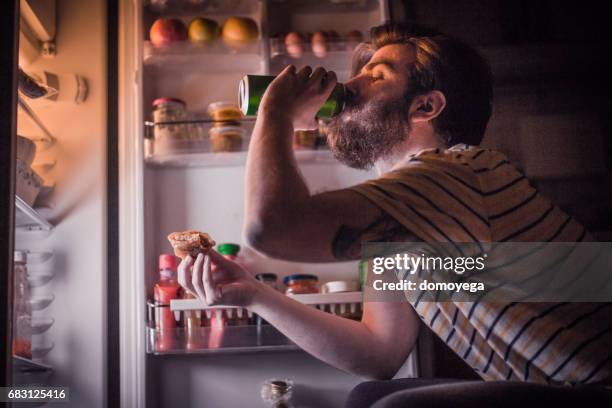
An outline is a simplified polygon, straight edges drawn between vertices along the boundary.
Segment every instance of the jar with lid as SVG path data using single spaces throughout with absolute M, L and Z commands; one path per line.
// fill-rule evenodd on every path
M 310 294 L 319 292 L 317 284 L 319 278 L 315 275 L 309 274 L 295 274 L 284 277 L 283 282 L 286 287 L 285 294 Z
M 234 261 L 238 260 L 238 254 L 241 248 L 239 244 L 233 243 L 219 243 L 217 246 L 217 251 L 225 258 Z
M 187 117 L 186 104 L 183 100 L 175 98 L 163 97 L 154 100 L 152 104 L 153 107 L 154 135 L 155 140 L 166 139 L 184 139 L 188 137 L 187 126 L 185 123 L 171 123 L 174 122 L 184 121 Z
M 27 253 L 22 251 L 15 251 L 14 256 L 14 289 L 13 314 L 15 321 L 13 328 L 13 341 L 12 348 L 15 355 L 29 359 L 32 359 L 32 348 L 31 344 L 32 338 L 32 328 L 31 324 L 32 312 L 30 302 L 30 289 L 27 277 Z
M 244 129 L 239 125 L 228 125 L 226 126 L 214 126 L 208 130 L 209 132 L 211 147 L 212 152 L 227 152 L 240 151 L 242 147 L 244 133 Z
M 276 274 L 272 273 L 260 273 L 255 275 L 255 278 L 265 284 L 276 290 L 278 290 L 278 286 L 277 281 L 278 278 Z

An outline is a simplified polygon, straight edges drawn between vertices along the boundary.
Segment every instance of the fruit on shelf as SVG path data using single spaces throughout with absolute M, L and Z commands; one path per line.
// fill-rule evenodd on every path
M 174 18 L 159 18 L 152 25 L 149 33 L 152 44 L 157 47 L 167 46 L 175 42 L 187 40 L 187 30 L 185 25 L 181 20 Z
M 296 58 L 301 58 L 303 54 L 304 48 L 303 44 L 304 40 L 301 34 L 297 32 L 289 32 L 286 36 L 284 41 L 287 52 L 291 57 Z
M 188 26 L 188 38 L 190 42 L 197 44 L 204 44 L 211 43 L 217 39 L 220 35 L 221 30 L 219 25 L 215 20 L 199 17 L 193 19 Z
M 327 34 L 322 31 L 317 31 L 312 35 L 311 44 L 313 53 L 316 57 L 320 58 L 324 58 L 327 54 L 328 49 L 327 38 Z
M 249 18 L 243 17 L 229 17 L 225 22 L 222 29 L 222 37 L 226 45 L 235 48 L 240 48 L 256 42 L 259 33 L 257 25 L 255 21 Z

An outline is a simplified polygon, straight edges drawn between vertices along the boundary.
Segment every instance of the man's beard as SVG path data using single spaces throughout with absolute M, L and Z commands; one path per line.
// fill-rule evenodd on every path
M 331 120 L 327 126 L 327 135 L 330 148 L 336 159 L 353 168 L 362 169 L 370 169 L 378 160 L 388 158 L 396 146 L 406 139 L 410 130 L 408 111 L 410 103 L 408 95 L 404 95 L 403 97 L 384 101 L 370 101 L 361 106 L 356 106 L 349 103 L 343 112 Z

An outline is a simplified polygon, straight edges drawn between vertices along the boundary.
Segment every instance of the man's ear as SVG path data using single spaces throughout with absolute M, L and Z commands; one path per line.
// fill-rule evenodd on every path
M 415 123 L 431 121 L 439 115 L 444 109 L 446 105 L 446 98 L 442 92 L 436 90 L 414 97 L 410 107 L 410 119 L 411 123 Z

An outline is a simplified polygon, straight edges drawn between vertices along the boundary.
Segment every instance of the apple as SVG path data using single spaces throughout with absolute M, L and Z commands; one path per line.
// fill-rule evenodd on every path
M 225 22 L 223 26 L 222 35 L 224 42 L 231 47 L 241 47 L 256 42 L 258 35 L 258 28 L 256 22 L 250 18 L 240 17 L 229 17 Z
M 180 19 L 172 18 L 159 18 L 152 24 L 150 31 L 150 39 L 153 45 L 157 47 L 160 46 L 166 46 L 174 42 L 187 40 L 187 32 L 185 24 Z
M 219 37 L 220 33 L 220 27 L 216 21 L 206 18 L 198 17 L 191 21 L 188 27 L 188 38 L 191 42 L 200 44 L 205 43 L 211 43 Z

